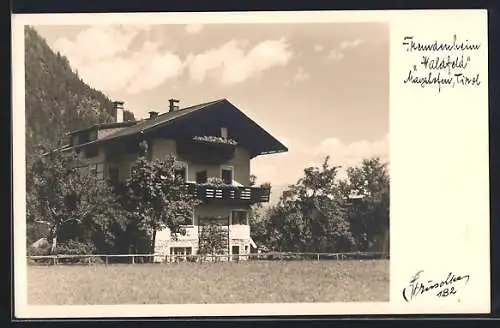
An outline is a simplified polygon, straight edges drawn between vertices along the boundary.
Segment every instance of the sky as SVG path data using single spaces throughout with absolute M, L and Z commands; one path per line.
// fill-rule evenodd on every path
M 145 25 L 35 26 L 36 30 L 45 38 L 52 49 L 63 54 L 85 82 L 104 93 L 113 100 L 125 101 L 125 108 L 133 112 L 138 119 L 147 117 L 149 111 L 168 111 L 168 98 L 180 99 L 180 108 L 222 98 L 227 99 L 290 149 L 287 153 L 259 156 L 251 161 L 251 169 L 260 182 L 270 182 L 274 186 L 293 184 L 302 176 L 305 167 L 321 165 L 326 155 L 330 155 L 330 164 L 345 167 L 359 164 L 363 158 L 377 156 L 388 162 L 389 104 L 389 26 L 383 23 L 303 23 L 299 24 L 231 24 Z

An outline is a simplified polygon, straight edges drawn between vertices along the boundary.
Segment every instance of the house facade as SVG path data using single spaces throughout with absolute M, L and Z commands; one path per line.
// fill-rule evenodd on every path
M 198 254 L 205 227 L 216 225 L 225 239 L 224 253 L 234 258 L 250 253 L 256 246 L 251 237 L 248 219 L 251 206 L 256 203 L 269 201 L 270 187 L 266 185 L 252 186 L 251 180 L 250 163 L 253 158 L 268 154 L 286 152 L 287 148 L 227 100 L 223 99 L 181 109 L 176 99 L 170 99 L 170 105 L 166 113 L 150 112 L 150 117 L 144 120 L 123 122 L 123 102 L 114 102 L 117 122 L 97 125 L 69 133 L 69 145 L 64 149 L 75 150 L 84 164 L 81 168 L 95 174 L 100 178 L 117 182 L 124 181 L 128 176 L 131 165 L 139 156 L 140 144 L 145 141 L 149 147 L 147 156 L 151 159 L 162 158 L 172 154 L 182 164 L 176 173 L 181 176 L 193 194 L 203 202 L 194 209 L 193 217 L 188 219 L 183 226 L 186 233 L 174 239 L 168 229 L 156 233 L 155 244 L 156 261 L 170 259 L 169 255 L 186 256 Z M 217 181 L 216 185 L 210 181 Z

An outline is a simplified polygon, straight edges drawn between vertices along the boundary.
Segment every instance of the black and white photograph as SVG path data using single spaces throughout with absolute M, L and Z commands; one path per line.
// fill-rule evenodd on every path
M 149 316 L 260 315 L 418 313 L 486 310 L 489 284 L 488 234 L 487 62 L 485 16 L 481 11 L 455 12 L 429 11 L 424 17 L 412 12 L 385 12 L 277 13 L 273 17 L 259 13 L 115 14 L 19 15 L 13 22 L 14 104 L 14 204 L 16 313 L 34 317 Z
M 389 301 L 389 205 L 388 126 L 389 72 L 388 25 L 383 23 L 333 23 L 329 24 L 239 24 L 229 27 L 223 24 L 146 25 L 29 26 L 25 27 L 26 115 L 28 302 L 34 304 L 140 304 Z

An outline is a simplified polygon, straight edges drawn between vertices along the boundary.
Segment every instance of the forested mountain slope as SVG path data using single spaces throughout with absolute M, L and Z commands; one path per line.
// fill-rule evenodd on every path
M 78 129 L 98 123 L 112 122 L 114 117 L 112 100 L 102 93 L 86 84 L 71 67 L 67 58 L 59 53 L 54 53 L 47 43 L 37 32 L 33 27 L 25 27 L 25 73 L 26 83 L 25 87 L 26 117 L 26 152 L 27 160 L 37 152 L 40 146 L 46 149 L 55 147 L 65 142 L 64 137 L 67 132 Z M 127 112 L 123 115 L 125 120 L 135 119 L 131 112 Z

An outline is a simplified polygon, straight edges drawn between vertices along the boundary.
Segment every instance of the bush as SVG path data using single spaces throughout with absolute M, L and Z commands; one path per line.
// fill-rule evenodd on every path
M 43 245 L 39 247 L 37 247 L 29 246 L 27 250 L 28 256 L 39 256 L 50 255 L 51 245 L 49 244 L 45 245 Z
M 51 246 L 50 244 L 46 244 L 39 247 L 28 246 L 27 251 L 27 255 L 30 256 L 43 256 L 50 255 Z M 43 264 L 50 263 L 53 261 L 50 259 L 29 259 L 27 264 Z
M 70 240 L 60 244 L 56 246 L 55 254 L 62 255 L 88 255 L 95 254 L 96 248 L 92 243 L 88 242 L 83 242 L 72 240 Z M 69 263 L 88 263 L 89 259 L 85 257 L 79 258 L 73 258 L 59 259 L 60 262 Z M 91 261 L 93 263 L 102 262 L 102 259 L 92 258 Z
M 57 245 L 55 252 L 56 254 L 67 255 L 84 255 L 95 254 L 96 248 L 92 243 L 88 242 L 83 242 L 72 240 L 68 241 Z

